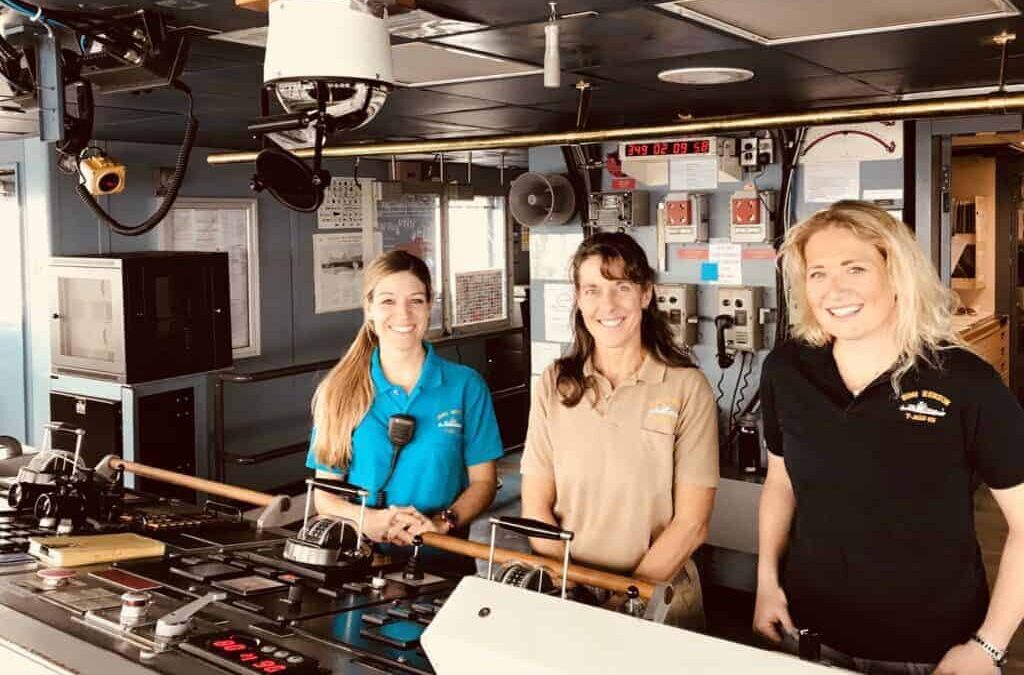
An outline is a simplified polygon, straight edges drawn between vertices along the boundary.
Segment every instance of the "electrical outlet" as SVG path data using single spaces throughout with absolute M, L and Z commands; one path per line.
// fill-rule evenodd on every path
M 740 165 L 745 168 L 757 168 L 759 164 L 759 139 L 754 136 L 740 139 Z
M 761 166 L 768 166 L 774 163 L 774 144 L 772 138 L 767 137 L 757 139 L 757 164 Z

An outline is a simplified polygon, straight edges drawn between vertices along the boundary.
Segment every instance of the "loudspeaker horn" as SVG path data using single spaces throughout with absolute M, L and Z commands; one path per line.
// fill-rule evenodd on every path
M 575 213 L 576 201 L 574 189 L 566 177 L 560 174 L 543 174 L 528 172 L 515 179 L 510 186 L 509 199 L 510 208 L 513 216 L 520 224 L 530 227 L 544 225 L 561 225 L 567 223 Z

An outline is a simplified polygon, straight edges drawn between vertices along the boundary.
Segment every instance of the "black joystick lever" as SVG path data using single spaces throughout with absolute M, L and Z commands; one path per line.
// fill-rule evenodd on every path
M 297 606 L 301 604 L 304 591 L 303 585 L 296 583 L 289 587 L 287 594 L 286 602 L 294 606 Z
M 392 446 L 392 453 L 390 467 L 388 474 L 377 493 L 376 508 L 384 508 L 386 501 L 386 488 L 395 470 L 400 452 L 413 438 L 415 432 L 416 422 L 414 417 L 404 414 L 396 414 L 389 417 L 388 422 L 388 438 Z
M 413 551 L 412 555 L 408 561 L 402 575 L 404 579 L 412 581 L 420 581 L 425 577 L 421 565 L 420 553 L 423 543 L 423 539 L 421 535 L 415 535 L 412 541 L 413 547 Z
M 803 660 L 817 662 L 821 662 L 821 634 L 808 629 L 800 629 L 798 632 L 798 656 Z

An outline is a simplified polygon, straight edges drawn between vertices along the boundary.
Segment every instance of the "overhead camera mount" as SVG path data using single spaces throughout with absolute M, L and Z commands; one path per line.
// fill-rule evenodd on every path
M 255 191 L 266 190 L 288 208 L 301 212 L 315 212 L 321 204 L 331 177 L 322 167 L 323 147 L 329 135 L 337 131 L 357 129 L 367 124 L 379 113 L 394 85 L 390 37 L 381 8 L 374 8 L 364 0 L 305 0 L 301 2 L 275 0 L 269 3 L 269 21 L 264 66 L 264 82 L 260 99 L 260 118 L 250 123 L 247 129 L 262 141 L 251 186 Z M 311 167 L 293 154 L 296 149 L 313 148 L 313 161 Z M 273 95 L 285 114 L 270 115 L 270 100 Z M 310 44 L 318 45 L 316 50 L 308 49 Z
M 11 101 L 25 111 L 39 110 L 41 139 L 55 142 L 61 171 L 78 176 L 77 194 L 102 222 L 119 234 L 133 236 L 148 232 L 166 217 L 181 187 L 198 130 L 190 89 L 179 79 L 188 55 L 189 31 L 167 29 L 161 15 L 148 9 L 117 16 L 101 15 L 75 10 L 48 9 L 22 1 L 0 0 L 0 4 L 26 17 L 32 23 L 45 28 L 45 34 L 36 29 L 19 49 L 0 37 L 0 74 L 14 95 Z M 138 225 L 126 226 L 109 215 L 96 201 L 94 195 L 114 194 L 124 189 L 125 167 L 91 144 L 94 113 L 93 94 L 144 91 L 168 86 L 181 90 L 187 98 L 186 129 L 166 196 L 154 214 Z M 81 53 L 60 47 L 62 37 L 70 34 Z M 69 111 L 66 98 L 73 93 L 75 112 Z
M 262 136 L 262 149 L 256 160 L 256 170 L 250 184 L 252 190 L 259 192 L 265 189 L 280 202 L 289 208 L 301 212 L 315 212 L 323 202 L 324 191 L 331 180 L 330 173 L 322 168 L 322 152 L 326 137 L 336 129 L 335 120 L 327 112 L 329 92 L 327 82 L 317 79 L 313 84 L 316 106 L 313 110 L 269 116 L 269 99 L 275 88 L 273 84 L 264 85 L 261 91 L 261 117 L 248 125 L 248 130 L 256 136 Z M 272 139 L 271 134 L 307 129 L 314 128 L 314 153 L 311 168 L 300 158 L 277 145 Z

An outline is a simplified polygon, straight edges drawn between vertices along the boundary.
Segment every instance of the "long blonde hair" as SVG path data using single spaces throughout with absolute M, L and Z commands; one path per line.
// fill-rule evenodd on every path
M 884 258 L 889 281 L 896 293 L 896 318 L 895 335 L 899 353 L 891 381 L 894 391 L 899 394 L 901 377 L 920 362 L 939 367 L 937 356 L 940 350 L 954 346 L 966 347 L 952 324 L 952 315 L 959 302 L 955 293 L 943 286 L 932 264 L 925 256 L 908 226 L 873 204 L 855 200 L 842 200 L 815 214 L 789 231 L 780 250 L 780 261 L 789 309 L 792 336 L 813 346 L 824 346 L 833 340 L 817 321 L 806 300 L 806 269 L 805 246 L 813 235 L 829 228 L 843 229 L 872 244 Z
M 375 287 L 385 277 L 398 272 L 412 272 L 424 285 L 428 303 L 433 299 L 429 269 L 421 258 L 405 251 L 395 250 L 377 257 L 365 268 L 363 286 L 364 321 L 355 338 L 342 358 L 319 384 L 313 397 L 311 406 L 314 424 L 317 431 L 313 451 L 318 462 L 326 466 L 345 467 L 350 463 L 352 452 L 352 436 L 355 429 L 369 410 L 375 395 L 371 372 L 371 357 L 378 343 L 378 338 L 368 318 Z

